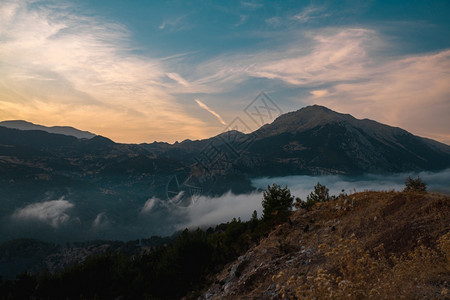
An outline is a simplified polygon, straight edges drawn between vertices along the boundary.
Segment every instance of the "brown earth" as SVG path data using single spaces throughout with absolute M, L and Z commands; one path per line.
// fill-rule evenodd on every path
M 441 194 L 392 192 L 365 192 L 342 196 L 332 201 L 316 204 L 311 211 L 299 210 L 294 212 L 289 222 L 278 226 L 265 238 L 238 259 L 224 268 L 213 280 L 213 284 L 204 292 L 200 299 L 362 299 L 370 298 L 379 299 L 450 299 L 450 197 Z

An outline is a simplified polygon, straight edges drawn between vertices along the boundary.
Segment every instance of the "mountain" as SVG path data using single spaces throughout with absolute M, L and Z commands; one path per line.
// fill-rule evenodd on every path
M 63 134 L 64 135 L 73 136 L 80 139 L 90 139 L 96 136 L 96 135 L 87 131 L 82 131 L 72 127 L 64 126 L 58 126 L 48 127 L 40 125 L 34 124 L 30 122 L 19 120 L 12 120 L 8 121 L 4 121 L 0 122 L 0 126 L 16 129 L 23 130 L 36 130 L 45 131 L 49 133 Z
M 85 139 L 38 130 L 21 130 L 0 126 L 0 242 L 15 238 L 44 238 L 49 241 L 85 240 L 98 238 L 123 240 L 138 238 L 150 230 L 152 234 L 171 234 L 183 220 L 172 213 L 175 206 L 189 206 L 198 195 L 219 196 L 230 191 L 235 194 L 249 193 L 256 189 L 252 184 L 252 179 L 262 177 L 300 175 L 337 174 L 356 176 L 367 173 L 384 174 L 397 172 L 436 171 L 450 168 L 450 146 L 413 135 L 402 129 L 388 126 L 369 120 L 359 120 L 349 115 L 338 113 L 321 106 L 311 106 L 282 115 L 272 122 L 249 134 L 233 131 L 225 132 L 207 139 L 170 144 L 159 142 L 147 144 L 120 144 L 101 136 Z
M 386 125 L 367 119 L 359 120 L 350 115 L 338 113 L 322 106 L 314 105 L 280 116 L 272 123 L 264 126 L 253 133 L 254 140 L 247 153 L 248 158 L 252 158 L 245 169 L 259 175 L 281 175 L 303 173 L 323 174 L 324 173 L 351 174 L 368 172 L 377 173 L 397 172 L 441 169 L 450 166 L 450 146 L 427 139 L 416 136 L 402 129 Z

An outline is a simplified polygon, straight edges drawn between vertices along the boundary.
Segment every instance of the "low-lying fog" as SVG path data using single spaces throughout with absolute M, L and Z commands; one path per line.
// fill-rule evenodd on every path
M 403 190 L 405 179 L 409 176 L 415 177 L 419 176 L 429 185 L 427 190 L 450 194 L 450 169 L 436 173 L 427 172 L 394 174 L 385 176 L 379 175 L 367 175 L 356 178 L 352 178 L 335 175 L 323 176 L 295 176 L 275 178 L 256 178 L 252 180 L 253 186 L 260 190 L 251 194 L 235 195 L 230 193 L 214 198 L 201 196 L 194 199 L 192 204 L 186 207 L 176 205 L 166 199 L 159 199 L 151 197 L 139 206 L 113 203 L 99 203 L 79 202 L 71 199 L 70 195 L 56 199 L 45 198 L 38 202 L 29 204 L 16 208 L 12 214 L 2 216 L 0 223 L 0 242 L 16 238 L 34 238 L 53 242 L 82 241 L 94 239 L 117 240 L 132 240 L 142 238 L 147 238 L 153 235 L 170 235 L 175 231 L 186 227 L 209 226 L 229 221 L 233 218 L 248 220 L 255 209 L 261 217 L 262 190 L 273 183 L 283 186 L 287 185 L 294 196 L 303 199 L 313 190 L 314 185 L 318 182 L 328 187 L 331 195 L 338 195 L 343 189 L 348 194 L 358 191 L 371 190 Z

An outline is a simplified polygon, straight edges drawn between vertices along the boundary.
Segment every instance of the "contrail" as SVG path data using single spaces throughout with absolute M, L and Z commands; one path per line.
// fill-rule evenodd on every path
M 221 116 L 210 108 L 205 104 L 198 99 L 195 99 L 196 103 L 202 108 L 206 110 L 216 117 L 217 117 L 221 124 L 226 125 L 225 121 L 223 120 Z
M 177 73 L 169 73 L 165 74 L 171 79 L 184 86 L 188 87 L 189 85 L 189 83 L 182 77 Z

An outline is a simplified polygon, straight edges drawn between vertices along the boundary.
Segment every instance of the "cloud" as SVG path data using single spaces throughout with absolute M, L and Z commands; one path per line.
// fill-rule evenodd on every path
M 270 26 L 275 27 L 279 26 L 281 22 L 281 18 L 276 16 L 273 17 L 265 19 L 266 24 Z
M 321 176 L 295 176 L 266 178 L 256 178 L 252 180 L 253 187 L 266 190 L 267 186 L 275 183 L 283 186 L 287 185 L 291 192 L 291 194 L 304 200 L 314 188 L 318 181 L 330 189 L 330 195 L 338 195 L 344 189 L 347 194 L 369 190 L 378 191 L 403 190 L 405 181 L 408 176 L 414 177 L 419 176 L 427 183 L 429 191 L 433 191 L 448 194 L 450 194 L 450 187 L 447 185 L 450 180 L 450 169 L 438 172 L 401 173 L 388 175 L 380 175 L 368 174 L 358 177 L 346 177 L 337 175 Z M 231 221 L 232 218 L 240 218 L 244 220 L 250 219 L 252 213 L 255 209 L 260 217 L 262 212 L 262 203 L 263 195 L 260 191 L 249 194 L 235 195 L 230 192 L 226 194 L 214 198 L 202 196 L 195 199 L 189 207 L 176 207 L 177 214 L 185 215 L 188 221 L 177 224 L 177 228 L 181 229 L 186 227 L 193 228 L 200 226 L 209 226 Z
M 260 59 L 258 63 L 252 65 L 249 69 L 249 74 L 256 77 L 262 77 L 272 79 L 279 79 L 293 85 L 318 85 L 330 82 L 336 82 L 354 80 L 360 79 L 360 75 L 366 72 L 365 68 L 368 61 L 366 45 L 375 40 L 375 33 L 371 30 L 360 28 L 349 28 L 330 33 L 321 33 L 317 34 L 312 37 L 314 46 L 310 52 L 305 54 L 298 51 L 287 51 L 287 52 L 267 60 Z
M 349 113 L 359 118 L 370 118 L 389 125 L 402 127 L 416 134 L 443 141 L 450 141 L 450 119 L 446 116 L 450 115 L 450 103 L 447 98 L 450 93 L 450 50 L 382 60 L 373 55 L 381 44 L 382 37 L 375 31 L 362 28 L 323 29 L 312 35 L 311 51 L 304 53 L 293 49 L 302 49 L 301 45 L 294 45 L 284 53 L 278 53 L 278 58 L 267 53 L 256 54 L 259 58 L 242 71 L 251 76 L 270 79 L 278 79 L 294 87 L 310 88 L 311 97 L 301 99 L 302 103 L 311 104 L 320 104 L 341 112 Z M 242 65 L 242 60 L 236 63 Z
M 379 42 L 379 38 L 375 31 L 363 28 L 329 28 L 320 30 L 308 32 L 295 31 L 290 33 L 290 41 L 285 43 L 284 47 L 270 50 L 265 49 L 251 53 L 234 53 L 218 56 L 200 63 L 190 75 L 196 79 L 190 81 L 192 85 L 192 91 L 215 93 L 227 91 L 253 78 L 260 78 L 288 83 L 288 88 L 299 86 L 310 87 L 315 87 L 325 84 L 361 80 L 361 76 L 366 74 L 371 62 L 367 49 L 374 49 Z M 271 35 L 270 39 L 275 39 L 276 35 Z
M 414 178 L 418 176 L 427 183 L 427 187 L 429 191 L 439 192 L 446 194 L 450 194 L 450 187 L 448 183 L 450 179 L 450 169 L 437 172 L 413 172 L 384 175 L 367 174 L 359 177 L 347 177 L 338 175 L 318 176 L 307 176 L 305 175 L 297 176 L 266 178 L 257 178 L 251 181 L 254 186 L 265 190 L 269 184 L 276 183 L 282 186 L 287 185 L 295 196 L 305 200 L 314 187 L 319 182 L 328 187 L 330 191 L 330 195 L 338 195 L 344 189 L 346 193 L 359 192 L 367 190 L 379 191 L 394 190 L 401 191 L 404 187 L 404 182 L 409 175 Z
M 249 1 L 241 1 L 241 5 L 247 8 L 253 10 L 258 9 L 262 7 L 264 6 L 262 5 L 264 4 L 255 2 Z
M 57 228 L 61 225 L 67 222 L 71 217 L 65 212 L 75 206 L 68 201 L 61 198 L 59 200 L 55 200 L 30 204 L 23 208 L 19 209 L 12 215 L 13 219 L 20 220 L 36 220 L 47 224 L 53 227 L 53 228 Z
M 256 210 L 260 216 L 262 209 L 261 203 L 262 199 L 262 193 L 256 193 L 236 195 L 235 195 L 230 192 L 222 196 L 214 198 L 206 197 L 202 196 L 195 200 L 192 205 L 182 210 L 182 211 L 188 218 L 188 222 L 177 225 L 181 229 L 186 227 L 209 226 L 231 221 L 232 218 L 240 218 L 243 220 L 249 220 L 254 210 Z
M 152 210 L 155 205 L 159 200 L 157 198 L 153 197 L 149 199 L 145 202 L 145 203 L 142 209 L 141 210 L 142 213 L 148 213 Z
M 191 25 L 184 21 L 189 14 L 186 14 L 175 18 L 165 19 L 158 27 L 158 29 L 163 30 L 177 31 L 186 30 L 192 28 L 192 25 Z
M 219 128 L 191 115 L 188 110 L 193 107 L 183 101 L 206 93 L 211 101 L 233 98 L 238 99 L 260 91 L 261 86 L 289 94 L 290 108 L 299 109 L 298 105 L 317 103 L 362 118 L 370 118 L 409 130 L 414 133 L 443 141 L 450 141 L 449 125 L 450 103 L 448 97 L 450 91 L 449 78 L 449 50 L 405 56 L 388 56 L 393 47 L 392 40 L 372 28 L 362 27 L 324 27 L 305 30 L 306 24 L 328 16 L 326 6 L 309 5 L 290 19 L 281 14 L 264 20 L 270 26 L 287 25 L 287 30 L 251 31 L 252 39 L 263 43 L 244 42 L 243 47 L 224 48 L 220 54 L 211 54 L 210 48 L 195 50 L 189 55 L 177 54 L 161 59 L 135 54 L 145 52 L 132 39 L 134 34 L 124 25 L 101 17 L 86 13 L 68 2 L 5 1 L 0 7 L 0 119 L 24 119 L 46 125 L 69 125 L 100 134 L 121 142 L 145 142 L 157 140 L 174 141 L 189 138 L 203 138 L 216 134 Z M 176 31 L 191 28 L 186 19 L 189 13 L 160 21 L 159 30 Z M 253 21 L 251 11 L 262 7 L 262 3 L 241 1 L 240 5 L 245 11 L 239 15 L 241 22 Z M 233 102 L 228 108 L 222 104 L 222 115 L 231 114 L 229 110 L 238 106 Z M 249 31 L 228 38 L 248 38 Z
M 413 133 L 443 141 L 450 140 L 450 119 L 444 116 L 450 115 L 450 103 L 447 98 L 450 93 L 450 73 L 450 49 L 436 53 L 424 55 L 417 55 L 389 62 L 369 68 L 366 72 L 361 73 L 362 82 L 346 82 L 338 83 L 328 89 L 329 93 L 318 99 L 310 99 L 309 101 L 327 106 L 343 112 L 350 113 L 357 117 L 364 118 L 371 118 L 384 123 L 405 128 Z
M 320 7 L 311 5 L 306 7 L 303 10 L 292 18 L 301 23 L 306 23 L 311 21 L 312 20 L 329 16 L 329 14 L 323 14 L 321 13 L 325 10 L 324 7 Z
M 167 73 L 166 75 L 171 79 L 184 86 L 189 86 L 189 83 L 182 77 L 177 73 Z
M 188 115 L 172 95 L 173 85 L 166 74 L 176 74 L 169 71 L 170 61 L 137 55 L 128 29 L 123 25 L 93 16 L 83 15 L 80 10 L 65 2 L 48 4 L 43 2 L 34 3 L 27 1 L 5 1 L 0 8 L 0 34 L 1 38 L 0 57 L 0 119 L 24 119 L 46 125 L 70 125 L 101 134 L 122 142 L 164 140 L 169 137 L 174 140 L 187 138 L 186 131 L 195 137 L 208 135 L 202 121 Z M 178 83 L 187 83 L 179 78 Z
M 314 90 L 310 92 L 314 97 L 322 97 L 328 94 L 328 91 L 326 90 Z
M 108 218 L 104 212 L 98 214 L 97 215 L 92 224 L 93 228 L 96 229 L 100 228 L 104 228 L 109 225 L 109 221 Z
M 205 104 L 198 99 L 195 99 L 196 102 L 199 106 L 200 107 L 206 110 L 213 115 L 219 120 L 222 125 L 226 125 L 225 121 L 223 120 L 221 116 L 210 108 Z
M 170 235 L 177 229 L 212 226 L 225 222 L 229 222 L 234 218 L 249 219 L 255 209 L 261 218 L 263 194 L 257 191 L 249 194 L 234 195 L 230 192 L 218 197 L 209 197 L 203 196 L 197 197 L 186 207 L 186 201 L 180 202 L 176 200 L 171 201 L 154 197 L 150 198 L 144 203 L 134 205 L 130 202 L 124 203 L 95 198 L 90 201 L 85 201 L 86 194 L 74 196 L 74 204 L 61 198 L 56 200 L 35 203 L 16 209 L 12 215 L 0 216 L 0 241 L 17 238 L 38 238 L 50 241 L 77 241 L 97 239 L 122 240 L 129 240 L 148 237 L 152 235 Z M 354 191 L 375 190 L 403 190 L 405 178 L 419 176 L 428 184 L 428 190 L 443 193 L 450 194 L 450 169 L 439 172 L 405 173 L 386 175 L 379 175 L 367 174 L 359 177 L 329 176 L 296 176 L 252 179 L 253 186 L 264 190 L 269 185 L 276 183 L 282 186 L 287 185 L 293 195 L 304 200 L 313 189 L 317 182 L 326 185 L 330 190 L 330 195 L 338 195 L 343 188 L 348 195 Z M 36 226 L 38 222 L 46 226 Z
M 242 25 L 247 21 L 248 17 L 248 15 L 240 15 L 239 18 L 240 18 L 239 22 L 235 24 L 235 27 L 238 27 Z

